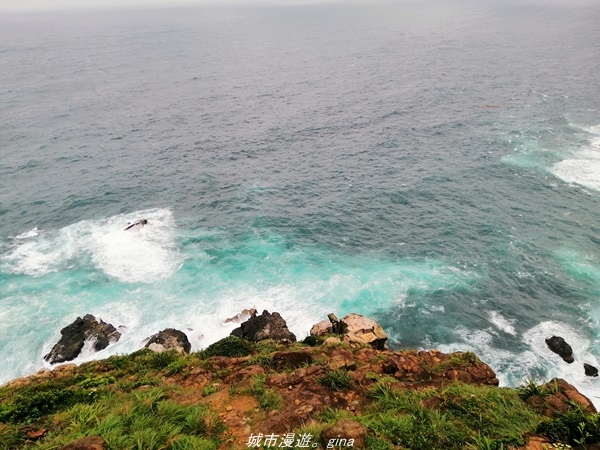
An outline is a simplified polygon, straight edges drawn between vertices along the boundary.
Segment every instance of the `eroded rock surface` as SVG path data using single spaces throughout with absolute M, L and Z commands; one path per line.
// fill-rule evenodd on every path
M 151 336 L 145 346 L 147 348 L 155 352 L 162 352 L 172 350 L 182 354 L 186 354 L 190 352 L 191 346 L 186 334 L 181 331 L 171 328 L 167 328 L 154 335 Z
M 118 341 L 121 335 L 113 325 L 106 323 L 100 319 L 96 319 L 93 315 L 87 314 L 82 318 L 78 317 L 74 322 L 61 330 L 61 338 L 48 354 L 44 356 L 44 359 L 52 364 L 73 360 L 79 355 L 86 341 L 93 340 L 93 350 L 99 351 L 107 347 L 110 343 Z
M 296 342 L 296 336 L 290 332 L 284 319 L 276 312 L 270 313 L 266 310 L 260 315 L 254 316 L 241 324 L 239 328 L 234 329 L 231 333 L 231 335 L 246 339 L 255 342 L 269 339 L 277 341 L 292 342 Z

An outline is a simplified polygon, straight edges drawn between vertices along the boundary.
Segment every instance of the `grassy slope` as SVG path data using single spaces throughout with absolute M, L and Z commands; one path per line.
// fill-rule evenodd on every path
M 381 370 L 391 358 L 416 352 L 381 352 L 363 349 L 352 349 L 345 345 L 308 347 L 299 343 L 287 348 L 268 341 L 257 345 L 229 337 L 201 352 L 189 355 L 143 351 L 61 369 L 20 380 L 0 389 L 0 449 L 54 449 L 85 436 L 102 436 L 112 449 L 197 449 L 222 449 L 245 448 L 250 433 L 311 434 L 318 443 L 321 430 L 343 418 L 352 418 L 368 427 L 367 448 L 373 450 L 404 448 L 417 450 L 452 449 L 499 449 L 522 445 L 524 432 L 542 432 L 554 440 L 573 444 L 583 439 L 591 442 L 600 436 L 597 414 L 588 414 L 573 406 L 569 412 L 553 420 L 540 416 L 523 402 L 522 397 L 540 393 L 533 383 L 519 390 L 485 385 L 472 385 L 443 379 L 442 372 L 481 362 L 472 354 L 456 354 L 434 366 L 424 360 L 419 364 L 428 371 L 416 378 L 409 375 L 399 380 Z M 296 367 L 277 363 L 276 350 L 296 351 L 310 356 L 311 361 Z M 49 431 L 41 440 L 27 442 L 27 433 L 42 429 Z M 331 361 L 341 356 L 347 359 L 344 367 L 332 368 Z

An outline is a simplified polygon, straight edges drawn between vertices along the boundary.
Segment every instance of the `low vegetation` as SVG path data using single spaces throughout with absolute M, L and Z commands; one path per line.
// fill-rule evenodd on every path
M 518 389 L 463 383 L 444 379 L 444 372 L 481 364 L 475 354 L 457 353 L 435 365 L 422 361 L 422 368 L 429 376 L 425 381 L 411 380 L 410 374 L 396 375 L 384 370 L 392 353 L 338 346 L 326 347 L 315 341 L 310 346 L 299 344 L 285 346 L 271 342 L 255 344 L 229 336 L 201 352 L 185 355 L 170 352 L 156 353 L 147 350 L 65 368 L 21 380 L 0 388 L 0 450 L 55 449 L 86 436 L 101 436 L 112 450 L 245 449 L 249 433 L 304 433 L 315 437 L 311 442 L 323 448 L 319 438 L 322 431 L 344 419 L 353 419 L 368 429 L 365 446 L 368 450 L 507 449 L 523 447 L 525 433 L 541 434 L 561 448 L 600 442 L 600 416 L 571 404 L 568 411 L 550 418 L 529 407 L 526 400 L 533 396 L 543 399 L 557 392 L 551 385 L 542 386 L 531 379 Z M 310 353 L 313 363 L 294 367 L 274 365 L 273 353 L 280 350 Z M 353 358 L 350 368 L 328 365 L 341 355 Z M 395 353 L 416 359 L 416 352 Z M 308 414 L 296 420 L 294 414 Z

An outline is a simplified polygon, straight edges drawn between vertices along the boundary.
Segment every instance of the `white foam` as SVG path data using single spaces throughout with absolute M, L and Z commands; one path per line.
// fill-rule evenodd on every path
M 516 335 L 516 332 L 513 323 L 515 323 L 514 319 L 510 320 L 501 315 L 501 313 L 497 311 L 489 311 L 488 314 L 489 321 L 499 330 L 512 335 Z
M 444 352 L 467 351 L 473 351 L 485 362 L 495 370 L 501 386 L 517 386 L 522 384 L 527 380 L 532 377 L 541 383 L 556 377 L 561 378 L 572 384 L 592 401 L 596 407 L 600 408 L 600 392 L 599 379 L 586 376 L 583 367 L 584 362 L 600 368 L 598 360 L 591 352 L 592 344 L 589 340 L 584 338 L 573 328 L 565 324 L 556 322 L 543 322 L 523 333 L 522 340 L 529 348 L 519 351 L 509 351 L 497 347 L 495 343 L 500 337 L 493 329 L 479 330 L 470 330 L 464 327 L 459 327 L 456 331 L 458 335 L 457 342 L 447 345 L 443 345 L 432 342 L 427 343 L 428 348 L 436 348 Z M 554 335 L 561 336 L 572 346 L 575 360 L 574 364 L 567 364 L 556 354 L 550 351 L 545 343 L 545 339 Z
M 598 409 L 600 405 L 600 388 L 598 379 L 586 376 L 583 367 L 584 362 L 600 368 L 597 357 L 591 353 L 592 343 L 589 339 L 584 338 L 577 330 L 564 323 L 550 321 L 539 324 L 523 334 L 523 341 L 531 347 L 537 358 L 538 365 L 546 369 L 547 379 L 556 377 L 563 378 L 573 385 L 593 402 Z M 575 363 L 567 364 L 556 354 L 549 350 L 544 340 L 553 336 L 561 336 L 572 346 Z
M 19 241 L 15 247 L 2 257 L 2 261 L 10 272 L 32 275 L 40 275 L 84 264 L 87 260 L 107 275 L 125 282 L 152 282 L 166 278 L 176 271 L 183 260 L 176 247 L 174 236 L 175 221 L 170 211 L 157 209 L 116 216 L 96 221 L 86 220 L 76 223 L 55 231 L 39 234 L 33 230 L 22 234 L 19 239 L 28 238 L 25 242 Z M 125 226 L 128 222 L 141 217 L 148 219 L 148 224 L 140 229 L 124 231 Z
M 38 236 L 39 235 L 39 231 L 37 227 L 34 228 L 26 232 L 19 234 L 15 239 L 21 240 L 26 239 L 32 237 Z
M 552 166 L 551 171 L 554 175 L 569 183 L 574 183 L 596 190 L 600 191 L 600 125 L 586 128 L 593 135 L 587 145 L 582 147 L 571 157 L 557 163 Z

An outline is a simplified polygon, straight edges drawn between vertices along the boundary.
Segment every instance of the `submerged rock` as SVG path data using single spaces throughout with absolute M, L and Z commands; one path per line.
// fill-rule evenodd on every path
M 572 347 L 561 337 L 557 336 L 553 336 L 550 338 L 546 338 L 545 341 L 549 349 L 560 356 L 565 362 L 570 363 L 574 362 L 573 353 Z
M 174 350 L 179 353 L 189 353 L 191 349 L 191 345 L 186 334 L 181 331 L 172 328 L 168 328 L 157 333 L 151 336 L 144 347 L 158 353 L 170 350 Z
M 87 314 L 82 318 L 78 317 L 74 322 L 61 330 L 61 339 L 55 344 L 50 352 L 43 358 L 52 364 L 73 360 L 79 355 L 86 341 L 90 339 L 94 341 L 93 347 L 95 351 L 99 351 L 107 347 L 111 342 L 115 342 L 119 340 L 121 335 L 112 324 L 108 324 L 101 320 L 97 320 L 93 315 Z
M 585 373 L 587 376 L 596 377 L 598 376 L 599 372 L 597 368 L 589 364 L 585 363 L 583 364 L 585 372 Z
M 231 332 L 231 335 L 249 340 L 255 342 L 269 339 L 279 341 L 296 342 L 296 336 L 288 330 L 285 320 L 281 317 L 279 313 L 275 312 L 271 314 L 265 310 L 261 315 L 253 316 Z

